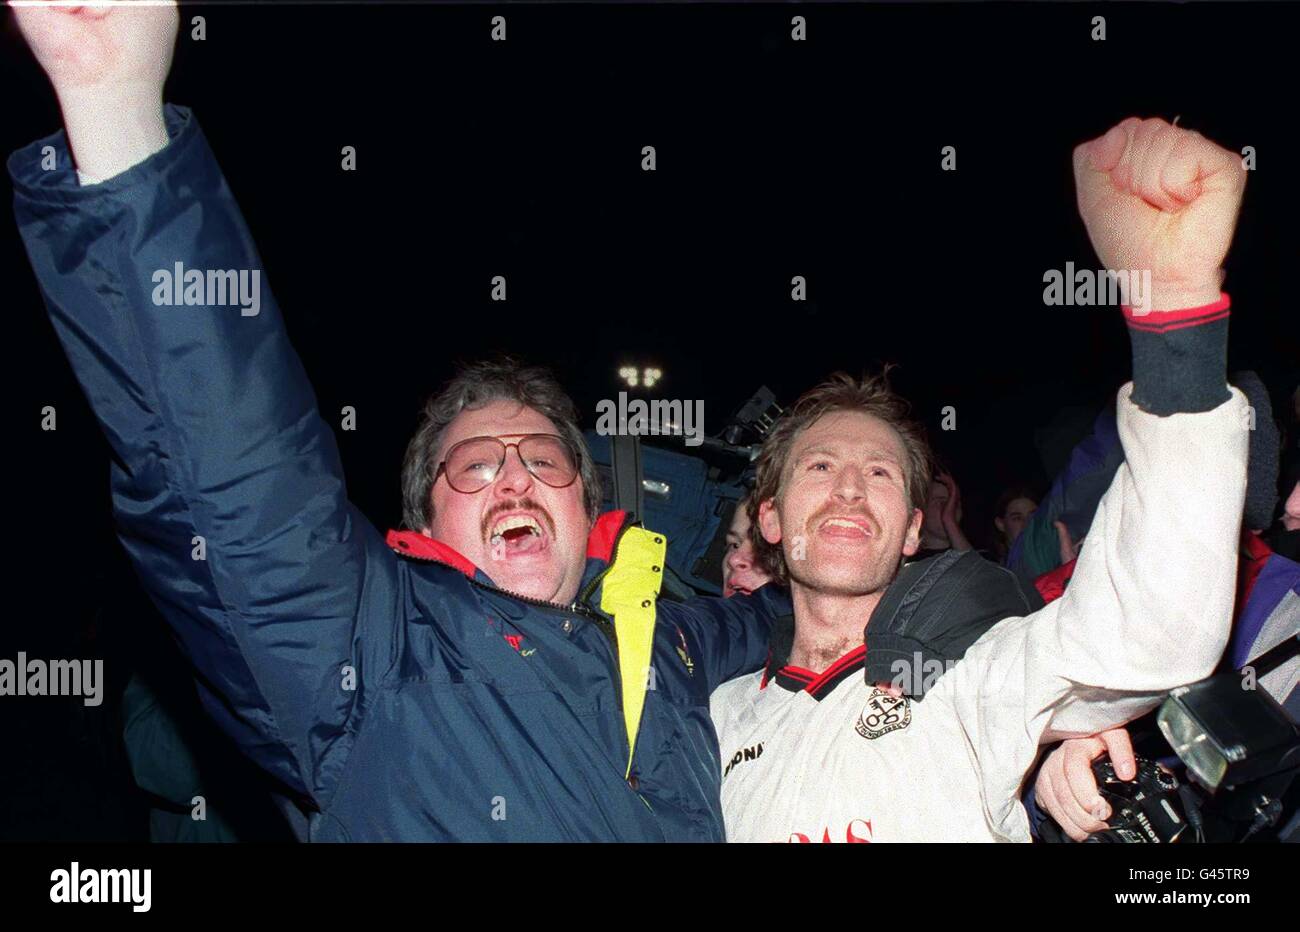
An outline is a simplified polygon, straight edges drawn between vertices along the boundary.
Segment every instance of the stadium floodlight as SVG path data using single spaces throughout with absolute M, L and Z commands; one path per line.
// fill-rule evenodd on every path
M 662 369 L 655 367 L 647 367 L 642 369 L 632 366 L 623 366 L 618 371 L 619 378 L 630 387 L 637 387 L 641 385 L 647 388 L 653 387 L 663 376 Z

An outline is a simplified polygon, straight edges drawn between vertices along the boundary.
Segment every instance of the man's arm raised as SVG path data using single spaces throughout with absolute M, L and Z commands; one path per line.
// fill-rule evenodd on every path
M 175 4 L 107 7 L 66 7 L 14 5 L 15 18 L 32 51 L 50 79 L 60 104 L 71 152 L 84 183 L 108 179 L 143 161 L 166 145 L 168 140 L 163 111 L 162 91 L 171 63 L 179 18 Z
M 35 143 L 9 158 L 18 223 L 56 331 L 111 446 L 113 501 L 121 538 L 147 587 L 199 672 L 206 706 L 248 754 L 296 792 L 320 799 L 349 745 L 348 723 L 361 688 L 366 605 L 392 620 L 383 602 L 385 560 L 366 560 L 369 553 L 386 553 L 376 532 L 348 503 L 333 434 L 321 419 L 302 366 L 287 339 L 276 302 L 261 282 L 261 262 L 234 199 L 193 116 L 179 107 L 166 110 L 167 145 L 136 126 L 115 137 L 104 122 L 99 137 L 80 134 L 89 124 L 71 112 L 77 107 L 109 107 L 128 97 L 140 107 L 159 98 L 175 30 L 175 9 L 117 6 L 105 11 L 23 8 L 18 19 L 60 94 L 79 166 L 106 179 L 82 186 L 70 171 L 61 134 Z M 43 171 L 42 146 L 56 146 L 58 169 Z
M 1159 121 L 1126 120 L 1099 140 L 1079 147 L 1074 157 L 1080 209 L 1095 247 L 1107 269 L 1151 272 L 1152 290 L 1148 307 L 1126 310 L 1133 352 L 1133 382 L 1120 391 L 1117 422 L 1126 457 L 1098 509 L 1071 585 L 1063 597 L 1031 616 L 1004 621 L 970 649 L 963 664 L 939 682 L 939 699 L 953 705 L 980 766 L 989 821 L 1008 837 L 1027 839 L 1027 822 L 1015 798 L 1040 742 L 1092 734 L 1130 720 L 1155 705 L 1167 690 L 1210 674 L 1226 642 L 1232 617 L 1237 543 L 1245 485 L 1248 430 L 1245 399 L 1226 385 L 1227 298 L 1217 292 L 1245 180 L 1239 158 L 1200 136 Z

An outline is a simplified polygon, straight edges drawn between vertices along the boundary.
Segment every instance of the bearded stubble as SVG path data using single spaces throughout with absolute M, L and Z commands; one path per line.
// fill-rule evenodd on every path
M 788 538 L 782 541 L 783 556 L 791 583 L 821 594 L 844 597 L 859 597 L 871 595 L 881 592 L 894 580 L 904 561 L 901 544 L 887 546 L 886 552 L 897 550 L 897 557 L 891 560 L 880 554 L 873 554 L 863 561 L 861 574 L 849 580 L 835 578 L 840 574 L 827 574 L 819 573 L 818 561 L 808 552 L 802 560 L 793 559 L 791 553 L 793 548 Z M 820 514 L 808 523 L 814 526 L 820 518 Z M 879 523 L 871 518 L 873 526 L 879 529 Z
M 851 581 L 828 580 L 819 578 L 814 561 L 807 559 L 800 561 L 792 560 L 787 550 L 785 557 L 788 575 L 792 583 L 820 594 L 844 597 L 860 597 L 876 594 L 886 589 L 896 576 L 902 564 L 902 558 L 892 565 L 881 559 L 873 559 L 864 568 L 863 575 Z
M 861 565 L 861 574 L 847 581 L 836 578 L 838 573 L 824 574 L 831 578 L 823 578 L 809 546 L 802 560 L 792 559 L 793 539 L 783 535 L 781 545 L 788 576 L 791 582 L 813 592 L 830 596 L 854 598 L 873 595 L 884 590 L 895 578 L 903 563 L 902 541 L 884 543 L 882 550 L 869 555 Z M 865 517 L 879 540 L 884 530 L 879 519 L 865 509 L 847 509 L 827 503 L 807 519 L 803 532 L 806 540 L 812 541 L 817 528 L 829 515 L 851 513 Z M 894 551 L 898 555 L 892 561 L 883 555 Z

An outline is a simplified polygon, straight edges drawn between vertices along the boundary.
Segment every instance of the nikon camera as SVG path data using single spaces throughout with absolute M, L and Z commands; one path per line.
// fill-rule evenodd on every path
M 1189 824 L 1179 792 L 1180 786 L 1177 778 L 1154 762 L 1139 758 L 1137 762 L 1137 777 L 1130 782 L 1119 779 L 1109 758 L 1101 758 L 1092 767 L 1100 795 L 1110 804 L 1113 814 L 1107 828 L 1088 837 L 1084 843 L 1174 843 L 1181 839 Z

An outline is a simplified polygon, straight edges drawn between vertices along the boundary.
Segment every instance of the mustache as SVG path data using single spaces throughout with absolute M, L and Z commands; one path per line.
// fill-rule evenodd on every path
M 511 512 L 528 512 L 536 516 L 551 538 L 555 538 L 555 524 L 549 513 L 542 505 L 532 498 L 503 501 L 494 506 L 486 513 L 482 522 L 481 533 L 485 540 L 489 538 L 492 526 L 501 514 Z
M 874 537 L 880 537 L 880 526 L 868 509 L 862 508 L 846 509 L 829 504 L 816 511 L 806 522 L 806 529 L 810 532 L 814 530 L 829 517 L 860 517 L 866 520 Z

